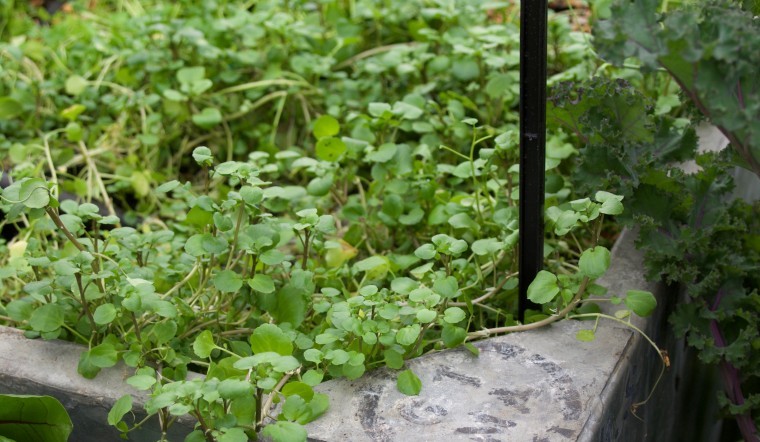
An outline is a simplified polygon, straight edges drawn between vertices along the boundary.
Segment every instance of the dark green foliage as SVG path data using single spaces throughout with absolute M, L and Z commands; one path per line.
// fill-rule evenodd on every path
M 612 63 L 621 64 L 627 57 L 637 57 L 641 62 L 643 68 L 651 70 L 661 68 L 667 71 L 681 87 L 686 97 L 728 137 L 741 165 L 760 175 L 760 77 L 757 70 L 760 62 L 760 23 L 752 13 L 737 7 L 736 3 L 725 0 L 695 2 L 676 10 L 660 14 L 658 0 L 614 1 L 611 19 L 601 21 L 595 29 L 595 43 L 601 56 Z
M 565 127 L 575 131 L 582 145 L 575 180 L 576 187 L 606 188 L 626 197 L 627 214 L 618 220 L 640 227 L 638 246 L 645 251 L 649 278 L 683 284 L 689 302 L 680 305 L 671 318 L 677 333 L 686 336 L 689 344 L 698 349 L 703 362 L 714 364 L 729 364 L 741 372 L 729 380 L 727 389 L 742 388 L 745 395 L 743 406 L 735 395 L 724 403 L 732 414 L 739 415 L 740 426 L 744 416 L 757 415 L 760 402 L 760 292 L 760 203 L 751 204 L 729 198 L 733 183 L 729 173 L 733 165 L 730 152 L 703 154 L 696 157 L 701 170 L 694 174 L 686 174 L 674 163 L 693 154 L 696 140 L 693 129 L 675 127 L 671 118 L 653 116 L 646 99 L 621 81 L 595 79 L 578 85 L 563 85 L 555 91 L 550 117 Z

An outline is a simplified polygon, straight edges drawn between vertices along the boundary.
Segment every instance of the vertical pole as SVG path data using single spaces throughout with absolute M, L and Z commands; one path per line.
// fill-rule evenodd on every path
M 519 227 L 520 231 L 519 248 L 519 319 L 523 322 L 526 308 L 533 306 L 527 299 L 527 288 L 542 267 L 544 228 L 543 222 L 545 182 L 546 102 L 547 24 L 548 0 L 521 0 L 520 29 L 520 156 Z

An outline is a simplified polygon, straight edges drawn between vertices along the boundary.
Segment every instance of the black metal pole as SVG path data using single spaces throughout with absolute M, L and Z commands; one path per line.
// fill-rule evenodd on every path
M 519 250 L 519 319 L 523 322 L 526 309 L 532 306 L 527 297 L 527 288 L 542 267 L 544 230 L 543 220 L 545 183 L 546 100 L 547 26 L 548 0 L 521 0 L 520 31 L 520 197 L 519 227 L 520 231 Z

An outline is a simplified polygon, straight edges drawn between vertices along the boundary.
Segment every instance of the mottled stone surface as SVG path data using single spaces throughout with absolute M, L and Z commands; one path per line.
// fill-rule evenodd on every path
M 425 356 L 409 362 L 408 366 L 420 377 L 423 387 L 419 396 L 405 396 L 397 391 L 394 371 L 380 369 L 355 381 L 341 380 L 327 383 L 318 389 L 331 397 L 331 408 L 327 415 L 308 425 L 309 437 L 314 440 L 367 442 L 464 440 L 485 441 L 510 440 L 565 441 L 577 438 L 617 362 L 631 337 L 630 331 L 612 327 L 601 328 L 594 343 L 583 343 L 575 340 L 575 332 L 592 324 L 566 321 L 542 330 L 494 338 L 476 343 L 481 352 L 478 358 L 463 348 Z

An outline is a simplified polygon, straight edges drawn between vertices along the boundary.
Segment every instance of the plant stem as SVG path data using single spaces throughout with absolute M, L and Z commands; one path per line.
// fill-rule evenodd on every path
M 294 372 L 292 371 L 287 373 L 281 378 L 267 398 L 267 400 L 264 404 L 261 410 L 261 413 L 258 425 L 260 428 L 263 424 L 263 422 L 266 417 L 273 402 L 275 396 L 287 382 L 293 374 Z
M 82 277 L 80 272 L 75 273 L 75 278 L 80 294 L 80 300 L 84 311 L 92 328 L 93 333 L 97 333 L 97 326 L 91 313 L 89 307 L 88 303 L 85 296 L 85 291 L 82 282 Z
M 207 442 L 216 442 L 215 439 L 211 433 L 211 429 L 205 421 L 196 403 L 194 412 L 195 416 L 198 420 L 205 438 Z
M 588 277 L 584 277 L 577 293 L 567 306 L 555 315 L 533 323 L 479 330 L 479 331 L 468 333 L 468 338 L 477 338 L 486 337 L 497 334 L 526 331 L 543 327 L 566 317 L 575 307 L 580 301 L 590 281 Z

